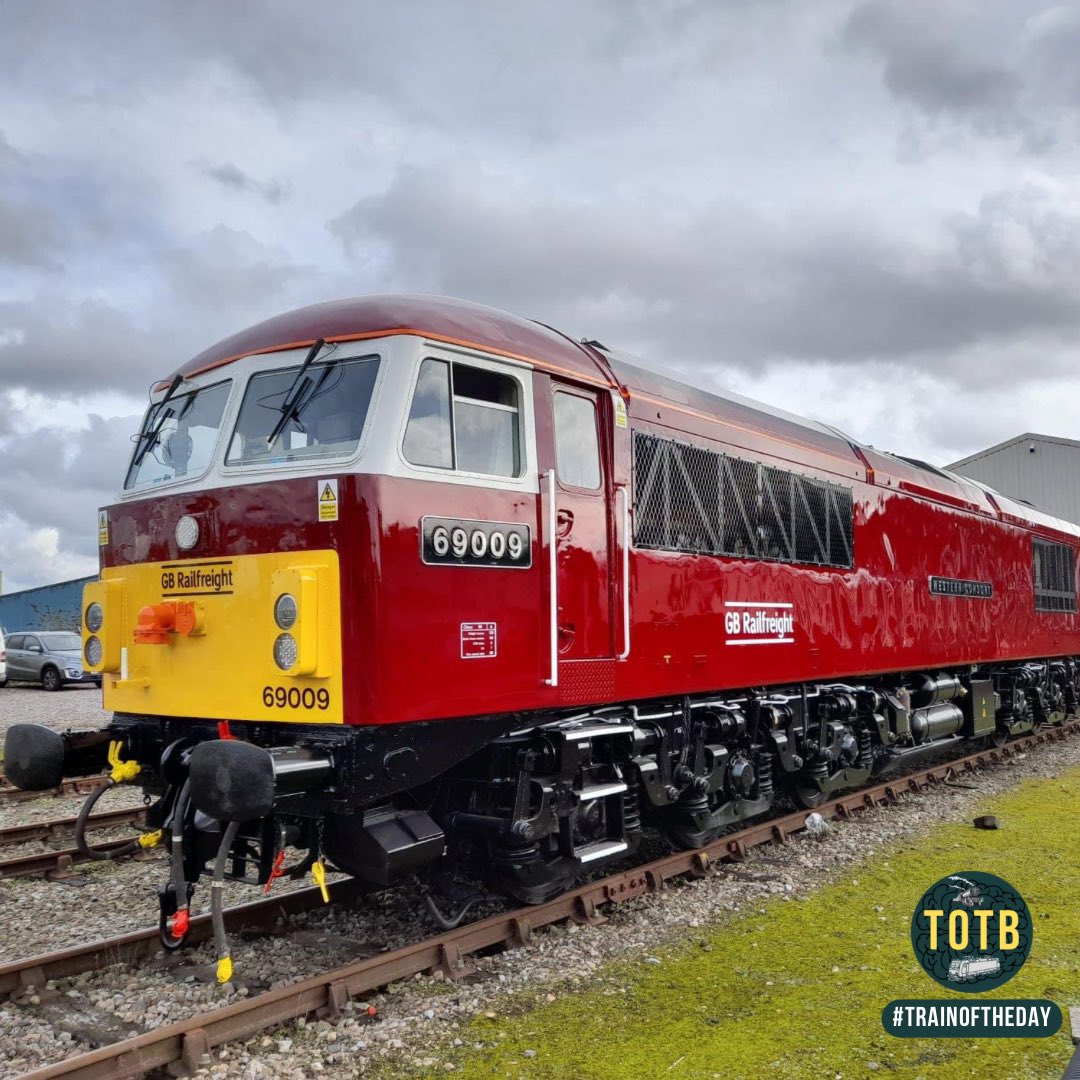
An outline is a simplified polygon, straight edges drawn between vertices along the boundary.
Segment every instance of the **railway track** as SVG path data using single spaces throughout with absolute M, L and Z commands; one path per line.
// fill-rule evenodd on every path
M 79 777 L 66 779 L 56 787 L 42 791 L 24 791 L 10 784 L 5 777 L 0 776 L 0 802 L 13 802 L 28 801 L 46 797 L 64 797 L 72 795 L 84 795 L 89 794 L 108 779 L 106 775 L 101 775 Z
M 469 957 L 488 950 L 528 946 L 539 928 L 570 919 L 586 925 L 603 921 L 602 907 L 661 890 L 672 877 L 706 877 L 713 862 L 742 859 L 753 846 L 783 842 L 806 827 L 807 810 L 754 824 L 722 837 L 704 849 L 675 853 L 634 868 L 593 881 L 544 904 L 501 913 L 392 951 L 357 961 L 288 986 L 274 989 L 171 1025 L 110 1044 L 26 1074 L 32 1080 L 56 1077 L 105 1078 L 137 1076 L 154 1069 L 193 1070 L 210 1064 L 213 1048 L 311 1013 L 331 1020 L 339 1016 L 347 1003 L 395 981 L 421 973 L 442 972 L 446 978 L 460 978 L 470 972 Z M 989 748 L 828 801 L 815 811 L 828 819 L 846 819 L 865 809 L 882 806 L 988 766 L 1000 764 L 1039 745 L 1080 732 L 1080 719 L 1060 727 L 1046 729 L 1000 748 Z M 157 950 L 157 929 L 22 961 L 0 968 L 0 993 L 16 995 L 30 987 L 125 960 L 138 959 Z M 285 912 L 307 910 L 318 904 L 317 889 L 308 889 L 228 911 L 227 922 L 233 932 L 247 921 L 264 930 Z M 210 936 L 207 915 L 192 921 L 193 942 Z M 332 887 L 337 900 L 360 888 L 348 880 Z
M 69 817 L 0 828 L 0 849 L 30 842 L 48 842 L 73 837 L 77 818 Z M 87 820 L 87 831 L 97 831 L 129 824 L 136 825 L 143 824 L 146 819 L 146 810 L 142 807 L 93 814 Z M 0 862 L 0 877 L 4 876 L 4 865 Z

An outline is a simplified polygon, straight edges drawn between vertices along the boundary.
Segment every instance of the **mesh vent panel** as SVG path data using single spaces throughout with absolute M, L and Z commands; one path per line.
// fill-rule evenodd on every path
M 853 566 L 853 511 L 851 490 L 825 481 L 640 432 L 634 432 L 634 542 L 642 548 L 841 567 Z

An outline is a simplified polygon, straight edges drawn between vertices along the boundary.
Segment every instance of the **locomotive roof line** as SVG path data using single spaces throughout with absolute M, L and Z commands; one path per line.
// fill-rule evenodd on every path
M 593 341 L 579 342 L 548 325 L 480 304 L 455 298 L 404 294 L 385 294 L 332 300 L 280 314 L 226 338 L 195 356 L 154 389 L 165 387 L 177 375 L 188 379 L 249 356 L 311 346 L 319 338 L 335 344 L 404 334 L 488 352 L 620 393 L 629 402 L 634 399 L 830 456 L 846 465 L 841 472 L 864 471 L 868 480 L 908 490 L 988 516 L 1018 519 L 1054 531 L 1080 535 L 1080 528 L 1017 503 L 970 479 L 867 447 L 830 427 L 728 392 L 711 393 L 635 365 L 631 357 Z

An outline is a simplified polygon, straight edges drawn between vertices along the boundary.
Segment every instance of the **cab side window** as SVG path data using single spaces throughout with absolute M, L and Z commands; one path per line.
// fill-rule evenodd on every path
M 557 468 L 560 481 L 565 485 L 595 490 L 601 485 L 601 472 L 596 410 L 594 403 L 585 397 L 559 391 L 554 394 L 553 405 Z
M 403 443 L 404 455 L 412 464 L 494 476 L 515 477 L 520 476 L 524 465 L 521 449 L 520 390 L 517 380 L 505 374 L 464 364 L 429 358 L 422 362 Z

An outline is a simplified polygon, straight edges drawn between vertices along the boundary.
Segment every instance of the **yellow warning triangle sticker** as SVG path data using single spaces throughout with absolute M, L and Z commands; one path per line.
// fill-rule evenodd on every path
M 329 484 L 327 484 L 324 488 L 320 497 L 320 501 L 327 502 L 331 502 L 336 501 L 336 496 L 333 492 Z

